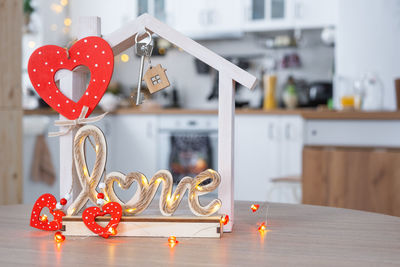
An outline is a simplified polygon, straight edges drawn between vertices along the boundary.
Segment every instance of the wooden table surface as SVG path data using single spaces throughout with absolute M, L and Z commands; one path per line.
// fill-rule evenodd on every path
M 265 220 L 266 210 L 265 204 L 254 215 L 249 208 L 251 203 L 247 202 L 236 202 L 236 221 L 233 233 L 225 233 L 221 239 L 179 239 L 179 244 L 173 248 L 168 247 L 166 238 L 114 238 L 104 239 L 100 237 L 68 237 L 58 248 L 53 239 L 54 233 L 37 230 L 28 226 L 31 207 L 26 205 L 0 206 L 0 266 L 21 266 L 25 265 L 54 266 L 62 265 L 67 266 L 89 265 L 104 266 L 110 265 L 133 266 L 277 266 L 363 266 L 400 265 L 400 218 L 365 212 L 351 210 L 304 205 L 270 204 L 268 219 L 268 232 L 262 236 L 257 230 L 257 224 Z

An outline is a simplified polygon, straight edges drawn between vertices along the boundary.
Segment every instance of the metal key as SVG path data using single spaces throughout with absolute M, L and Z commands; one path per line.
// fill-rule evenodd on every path
M 136 43 L 136 54 L 141 57 L 140 68 L 139 73 L 139 77 L 137 91 L 136 101 L 136 105 L 142 104 L 143 98 L 143 93 L 141 92 L 141 88 L 143 77 L 143 73 L 144 63 L 145 57 L 150 57 L 152 52 L 153 47 L 151 44 L 145 43 Z

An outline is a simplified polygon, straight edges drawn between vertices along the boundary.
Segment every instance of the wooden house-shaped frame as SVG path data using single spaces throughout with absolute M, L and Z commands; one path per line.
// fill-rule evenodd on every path
M 232 231 L 234 220 L 234 145 L 235 81 L 252 90 L 257 82 L 255 77 L 222 57 L 149 15 L 144 14 L 108 35 L 101 36 L 100 17 L 82 17 L 79 21 L 79 38 L 90 36 L 100 36 L 108 42 L 112 48 L 115 56 L 135 45 L 135 36 L 142 33 L 146 30 L 163 38 L 217 70 L 219 74 L 219 95 L 218 118 L 218 171 L 221 176 L 221 183 L 218 190 L 218 197 L 223 202 L 219 213 L 229 215 L 230 221 L 224 228 L 225 233 Z M 81 189 L 78 181 L 74 179 L 73 162 L 72 145 L 75 133 L 75 131 L 60 137 L 60 195 L 67 193 L 73 183 L 74 190 L 71 194 L 73 198 L 77 195 L 76 191 Z M 58 71 L 55 78 L 66 97 L 77 101 L 85 90 L 84 73 L 77 70 L 71 72 Z M 144 38 L 140 36 L 138 40 Z

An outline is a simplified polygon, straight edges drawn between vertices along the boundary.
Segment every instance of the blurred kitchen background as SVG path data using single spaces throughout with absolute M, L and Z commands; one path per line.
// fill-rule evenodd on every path
M 397 203 L 391 199 L 382 204 L 371 203 L 371 207 L 360 204 L 366 196 L 349 197 L 344 193 L 355 187 L 363 189 L 365 175 L 358 172 L 373 162 L 375 153 L 383 161 L 389 152 L 393 165 L 376 167 L 377 173 L 388 180 L 379 192 L 390 196 L 391 182 L 398 178 L 395 170 L 398 142 L 400 126 L 395 81 L 400 75 L 400 0 L 390 0 L 176 0 L 24 0 L 24 18 L 22 46 L 23 164 L 23 203 L 31 203 L 44 192 L 59 194 L 59 153 L 58 138 L 47 138 L 47 132 L 57 130 L 52 123 L 59 117 L 34 93 L 27 72 L 27 62 L 31 53 L 41 45 L 52 44 L 67 47 L 76 39 L 79 16 L 100 16 L 103 35 L 111 33 L 143 13 L 148 13 L 256 76 L 259 83 L 252 92 L 237 84 L 236 90 L 235 153 L 235 199 L 242 200 L 306 203 L 355 208 L 400 215 L 392 206 Z M 115 68 L 111 84 L 97 112 L 112 111 L 99 125 L 106 135 L 108 145 L 107 171 L 141 171 L 150 178 L 158 169 L 171 169 L 177 181 L 184 175 L 194 175 L 207 167 L 217 169 L 217 143 L 218 73 L 178 47 L 155 36 L 152 64 L 163 64 L 172 86 L 149 97 L 137 108 L 129 97 L 136 88 L 139 70 L 139 59 L 132 48 L 115 57 Z M 368 194 L 375 195 L 380 180 L 373 175 L 374 184 Z M 336 182 L 337 173 L 329 173 L 340 168 L 340 182 Z M 134 189 L 122 193 L 128 200 Z M 350 185 L 346 182 L 351 178 L 360 182 Z M 358 156 L 361 160 L 352 163 Z

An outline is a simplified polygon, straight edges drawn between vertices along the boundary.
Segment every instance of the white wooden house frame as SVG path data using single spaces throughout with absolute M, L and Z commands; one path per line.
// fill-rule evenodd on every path
M 231 221 L 224 228 L 225 233 L 232 231 L 234 220 L 234 146 L 235 81 L 252 90 L 257 82 L 255 77 L 215 53 L 156 19 L 148 14 L 144 14 L 112 33 L 104 36 L 101 35 L 101 25 L 99 17 L 82 17 L 79 21 L 79 39 L 88 36 L 100 36 L 108 42 L 112 48 L 115 56 L 135 45 L 135 36 L 142 33 L 146 30 L 163 38 L 217 70 L 219 74 L 218 145 L 218 171 L 221 176 L 221 183 L 218 190 L 218 195 L 222 202 L 222 206 L 219 213 L 229 215 Z M 81 189 L 73 166 L 72 144 L 75 132 L 60 137 L 60 196 L 68 192 L 72 183 L 74 190 L 71 197 L 76 196 Z M 85 74 L 77 69 L 72 72 L 66 71 L 58 71 L 55 78 L 64 94 L 72 100 L 77 101 L 85 90 Z

